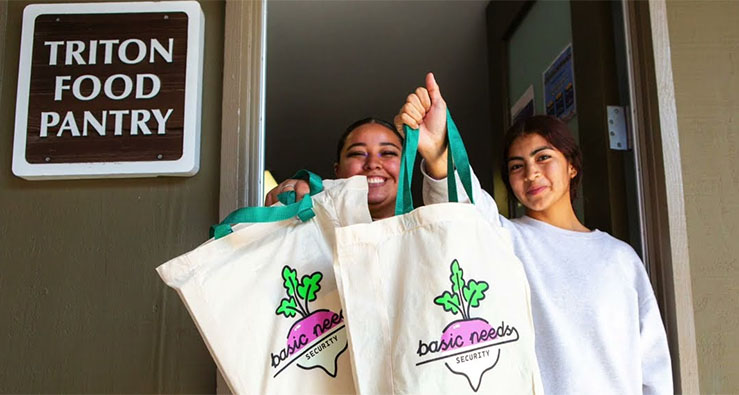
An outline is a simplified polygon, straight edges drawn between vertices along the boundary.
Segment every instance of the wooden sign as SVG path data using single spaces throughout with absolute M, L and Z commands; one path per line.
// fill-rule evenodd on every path
M 197 173 L 199 164 L 201 96 L 204 20 L 199 4 L 194 1 L 60 4 L 29 5 L 24 12 L 17 99 L 13 164 L 13 174 L 28 179 L 43 179 L 174 175 L 187 176 Z

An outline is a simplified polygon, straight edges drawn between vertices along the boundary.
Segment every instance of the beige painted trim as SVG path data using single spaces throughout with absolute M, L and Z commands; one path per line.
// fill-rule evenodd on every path
M 699 393 L 698 361 L 696 348 L 692 293 L 688 248 L 687 230 L 685 216 L 684 197 L 675 96 L 671 63 L 670 44 L 667 22 L 666 4 L 664 0 L 651 0 L 649 4 L 658 98 L 662 148 L 663 155 L 671 254 L 673 288 L 674 292 L 672 296 L 676 315 L 676 325 L 679 362 L 679 388 L 682 393 L 691 394 Z
M 222 113 L 220 191 L 219 214 L 221 219 L 238 207 L 262 205 L 264 157 L 264 100 L 266 33 L 266 0 L 226 0 Z M 216 394 L 232 394 L 220 372 L 217 372 Z
M 262 194 L 264 161 L 263 136 L 264 80 L 264 59 L 266 39 L 266 0 L 243 1 L 235 0 L 226 0 L 222 116 L 220 200 L 219 213 L 221 219 L 238 207 L 262 205 Z

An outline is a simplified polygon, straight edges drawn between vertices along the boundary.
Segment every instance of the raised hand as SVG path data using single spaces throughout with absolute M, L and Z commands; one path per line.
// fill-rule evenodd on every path
M 447 165 L 446 120 L 447 106 L 442 96 L 438 85 L 435 80 L 433 73 L 428 73 L 426 77 L 426 87 L 420 87 L 408 96 L 406 102 L 394 119 L 396 129 L 403 135 L 403 123 L 414 129 L 419 129 L 419 139 L 418 152 L 425 160 L 427 173 L 432 177 L 439 179 L 446 177 L 447 173 Z

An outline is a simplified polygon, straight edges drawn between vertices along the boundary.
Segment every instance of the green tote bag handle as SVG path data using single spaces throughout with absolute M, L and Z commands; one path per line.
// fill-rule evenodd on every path
M 448 110 L 447 111 L 447 124 L 448 158 L 447 166 L 448 170 L 447 181 L 449 202 L 458 202 L 458 197 L 455 173 L 455 167 L 459 175 L 461 182 L 471 202 L 474 203 L 472 191 L 471 171 L 468 156 L 459 132 Z M 411 184 L 414 164 L 417 152 L 419 133 L 418 129 L 411 129 L 408 125 L 404 125 L 405 137 L 401 155 L 401 162 L 399 174 L 395 214 L 400 215 L 405 214 L 413 210 L 413 201 L 411 193 Z
M 275 222 L 297 217 L 304 222 L 309 220 L 315 216 L 313 209 L 312 196 L 322 191 L 323 187 L 321 178 L 312 172 L 305 170 L 301 170 L 291 178 L 302 179 L 306 179 L 310 187 L 310 193 L 298 202 L 295 202 L 295 192 L 291 191 L 279 194 L 278 199 L 286 206 L 274 207 L 246 207 L 235 210 L 224 219 L 221 223 L 211 226 L 210 232 L 210 236 L 218 239 L 232 233 L 232 226 L 239 223 L 254 223 Z
M 322 179 L 317 175 L 307 170 L 303 169 L 300 170 L 291 178 L 296 179 L 302 179 L 307 181 L 309 185 L 310 191 L 310 197 L 322 191 L 323 189 Z M 285 205 L 289 205 L 295 203 L 296 199 L 296 195 L 295 191 L 288 191 L 280 193 L 277 197 L 279 201 Z

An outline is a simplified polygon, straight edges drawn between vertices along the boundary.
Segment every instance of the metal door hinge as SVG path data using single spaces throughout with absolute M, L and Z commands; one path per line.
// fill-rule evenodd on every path
M 607 106 L 608 128 L 610 147 L 610 149 L 617 150 L 628 150 L 631 148 L 629 143 L 628 132 L 628 125 L 626 117 L 626 107 L 620 106 Z

